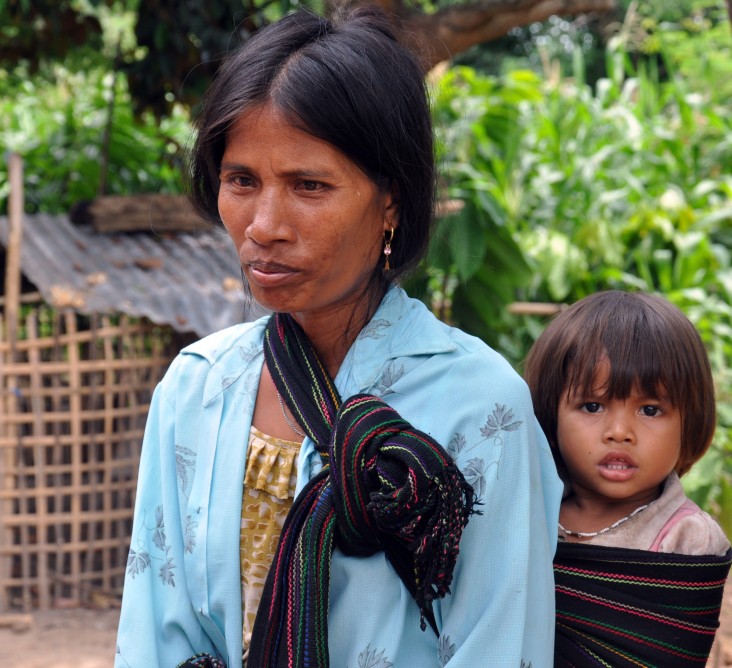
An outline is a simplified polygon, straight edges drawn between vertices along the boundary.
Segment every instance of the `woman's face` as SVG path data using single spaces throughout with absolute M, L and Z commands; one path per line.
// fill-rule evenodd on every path
M 379 189 L 357 166 L 335 147 L 288 124 L 280 113 L 269 104 L 244 112 L 228 133 L 220 170 L 219 214 L 237 249 L 241 264 L 254 298 L 269 310 L 291 313 L 302 325 L 317 321 L 332 327 L 347 323 L 356 301 L 365 288 L 382 251 L 384 231 L 396 223 L 391 196 Z

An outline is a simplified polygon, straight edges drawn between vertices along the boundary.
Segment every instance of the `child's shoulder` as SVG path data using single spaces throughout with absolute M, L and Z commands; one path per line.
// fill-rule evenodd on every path
M 689 499 L 685 499 L 683 503 L 667 522 L 655 542 L 655 546 L 658 552 L 687 554 L 688 555 L 724 555 L 730 547 L 730 542 L 722 529 L 714 519 Z

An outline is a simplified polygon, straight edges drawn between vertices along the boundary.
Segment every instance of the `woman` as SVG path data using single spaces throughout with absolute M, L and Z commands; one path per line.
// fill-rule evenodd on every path
M 408 298 L 395 282 L 423 258 L 431 229 L 435 176 L 430 118 L 421 72 L 412 57 L 396 43 L 381 15 L 362 11 L 336 25 L 305 12 L 290 16 L 259 33 L 225 62 L 205 98 L 192 160 L 192 202 L 200 213 L 224 226 L 236 247 L 251 296 L 276 315 L 215 334 L 181 351 L 155 393 L 146 430 L 115 665 L 172 668 L 194 655 L 189 664 L 268 666 L 549 666 L 552 658 L 553 583 L 551 565 L 561 489 L 548 446 L 535 421 L 527 388 L 505 361 L 483 343 L 437 321 L 421 303 Z

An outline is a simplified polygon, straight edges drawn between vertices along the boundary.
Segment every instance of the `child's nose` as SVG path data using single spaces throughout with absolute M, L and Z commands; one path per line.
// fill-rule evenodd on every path
M 604 438 L 607 442 L 626 443 L 632 443 L 635 439 L 633 430 L 630 422 L 623 414 L 610 414 L 606 422 L 604 432 Z

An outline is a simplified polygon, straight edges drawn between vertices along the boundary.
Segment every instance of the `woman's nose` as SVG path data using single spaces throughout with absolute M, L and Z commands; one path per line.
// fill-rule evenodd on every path
M 246 228 L 246 236 L 259 245 L 267 245 L 277 241 L 293 240 L 294 230 L 287 219 L 286 208 L 275 193 L 261 193 L 253 204 L 253 208 L 250 213 L 251 218 Z

